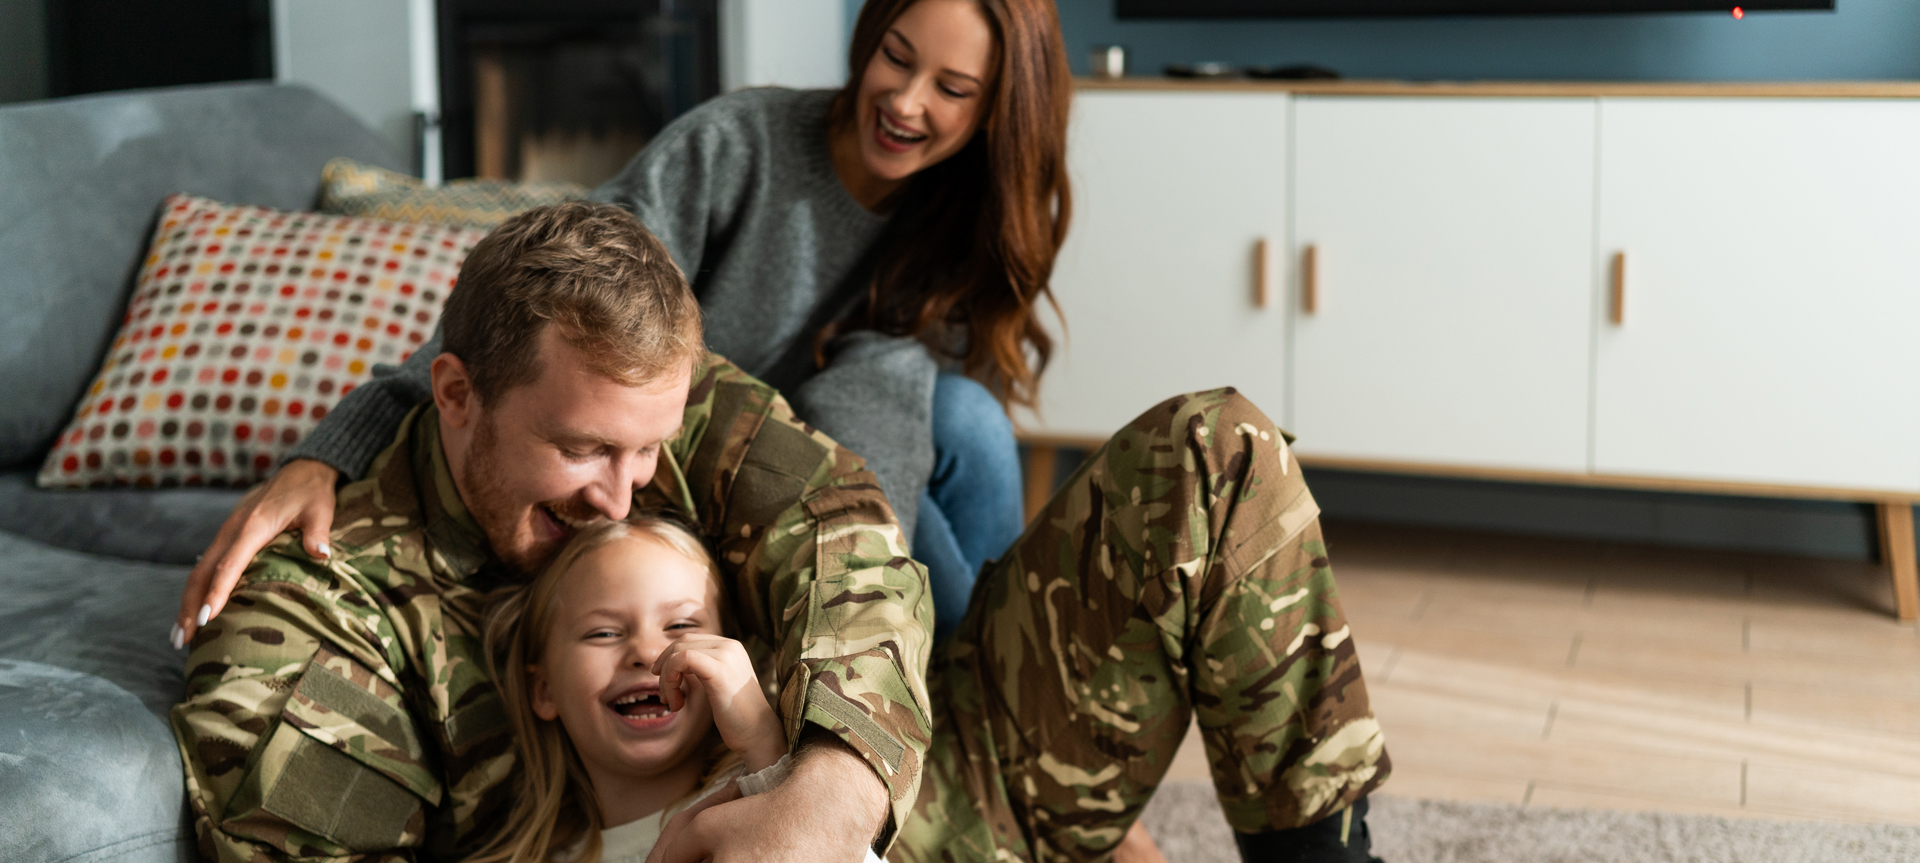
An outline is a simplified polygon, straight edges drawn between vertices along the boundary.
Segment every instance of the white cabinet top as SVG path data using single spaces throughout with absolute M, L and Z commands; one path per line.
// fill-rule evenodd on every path
M 1136 90 L 1203 92 L 1234 91 L 1283 92 L 1301 95 L 1515 97 L 1639 97 L 1920 99 L 1920 81 L 1796 82 L 1639 82 L 1415 81 L 1351 79 L 1333 80 L 1177 79 L 1142 76 L 1117 79 L 1077 78 L 1076 87 L 1079 91 Z

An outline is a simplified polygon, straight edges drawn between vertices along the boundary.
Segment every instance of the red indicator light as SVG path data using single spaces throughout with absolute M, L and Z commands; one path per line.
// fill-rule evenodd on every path
M 1742 7 L 1737 6 L 1732 9 L 1732 17 L 1737 20 L 1743 19 L 1745 13 Z

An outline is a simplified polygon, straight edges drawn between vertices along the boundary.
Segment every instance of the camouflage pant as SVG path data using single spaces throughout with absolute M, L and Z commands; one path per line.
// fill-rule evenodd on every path
M 1384 781 L 1390 768 L 1334 585 L 1312 500 L 1282 433 L 1249 402 L 1229 389 L 1173 398 L 1136 419 L 1091 456 L 1006 555 L 983 572 L 958 633 L 929 669 L 936 729 L 917 806 L 890 855 L 895 861 L 1088 860 L 1108 855 L 1143 810 L 1197 712 L 1218 795 L 1232 828 L 1249 833 L 1301 826 L 1337 812 Z

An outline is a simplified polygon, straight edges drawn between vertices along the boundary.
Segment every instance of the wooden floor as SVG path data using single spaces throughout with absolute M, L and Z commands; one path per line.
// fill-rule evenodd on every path
M 1395 769 L 1383 793 L 1438 799 L 1499 801 L 1534 806 L 1652 810 L 1733 816 L 1920 824 L 1920 631 L 1895 623 L 1889 579 L 1873 564 L 1671 549 L 1334 522 L 1326 527 L 1335 573 Z M 1196 738 L 1190 738 L 1169 779 L 1206 779 L 1206 766 Z

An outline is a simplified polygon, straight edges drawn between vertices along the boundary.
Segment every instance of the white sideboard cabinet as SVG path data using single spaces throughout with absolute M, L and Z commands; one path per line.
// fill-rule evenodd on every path
M 1314 298 L 1295 302 L 1292 410 L 1277 402 L 1266 406 L 1298 435 L 1301 454 L 1570 471 L 1586 470 L 1591 317 L 1595 116 L 1590 99 L 1444 99 L 1302 96 L 1295 101 L 1292 199 L 1297 271 L 1314 285 Z
M 1202 93 L 1111 92 L 1077 100 L 1071 116 L 1070 151 L 1075 203 L 1070 233 L 1057 261 L 1052 288 L 1067 325 L 1053 327 L 1056 353 L 1044 377 L 1040 415 L 1026 425 L 1072 436 L 1104 436 L 1155 403 L 1151 393 L 1172 394 L 1236 384 L 1261 403 L 1280 404 L 1286 396 L 1286 302 L 1273 285 L 1264 309 L 1254 292 L 1281 270 L 1285 227 L 1289 95 L 1282 93 Z M 1259 269 L 1262 243 L 1270 252 L 1264 273 Z
M 1607 272 L 1595 353 L 1593 468 L 1595 472 L 1905 491 L 1920 490 L 1920 402 L 1912 382 L 1920 355 L 1920 100 L 1602 99 L 1600 103 L 1599 248 L 1606 269 L 1621 265 L 1616 298 Z
M 1920 617 L 1920 569 L 1913 550 L 1912 505 L 1920 499 L 1920 400 L 1908 395 L 1920 325 L 1920 84 L 1676 85 L 1293 83 L 1083 82 L 1076 96 L 1068 151 L 1077 207 L 1052 283 L 1066 320 L 1037 410 L 1016 417 L 1043 474 L 1050 446 L 1095 443 L 1162 397 L 1233 384 L 1296 434 L 1303 463 L 1344 469 L 1666 490 L 1874 502 L 1903 620 Z

